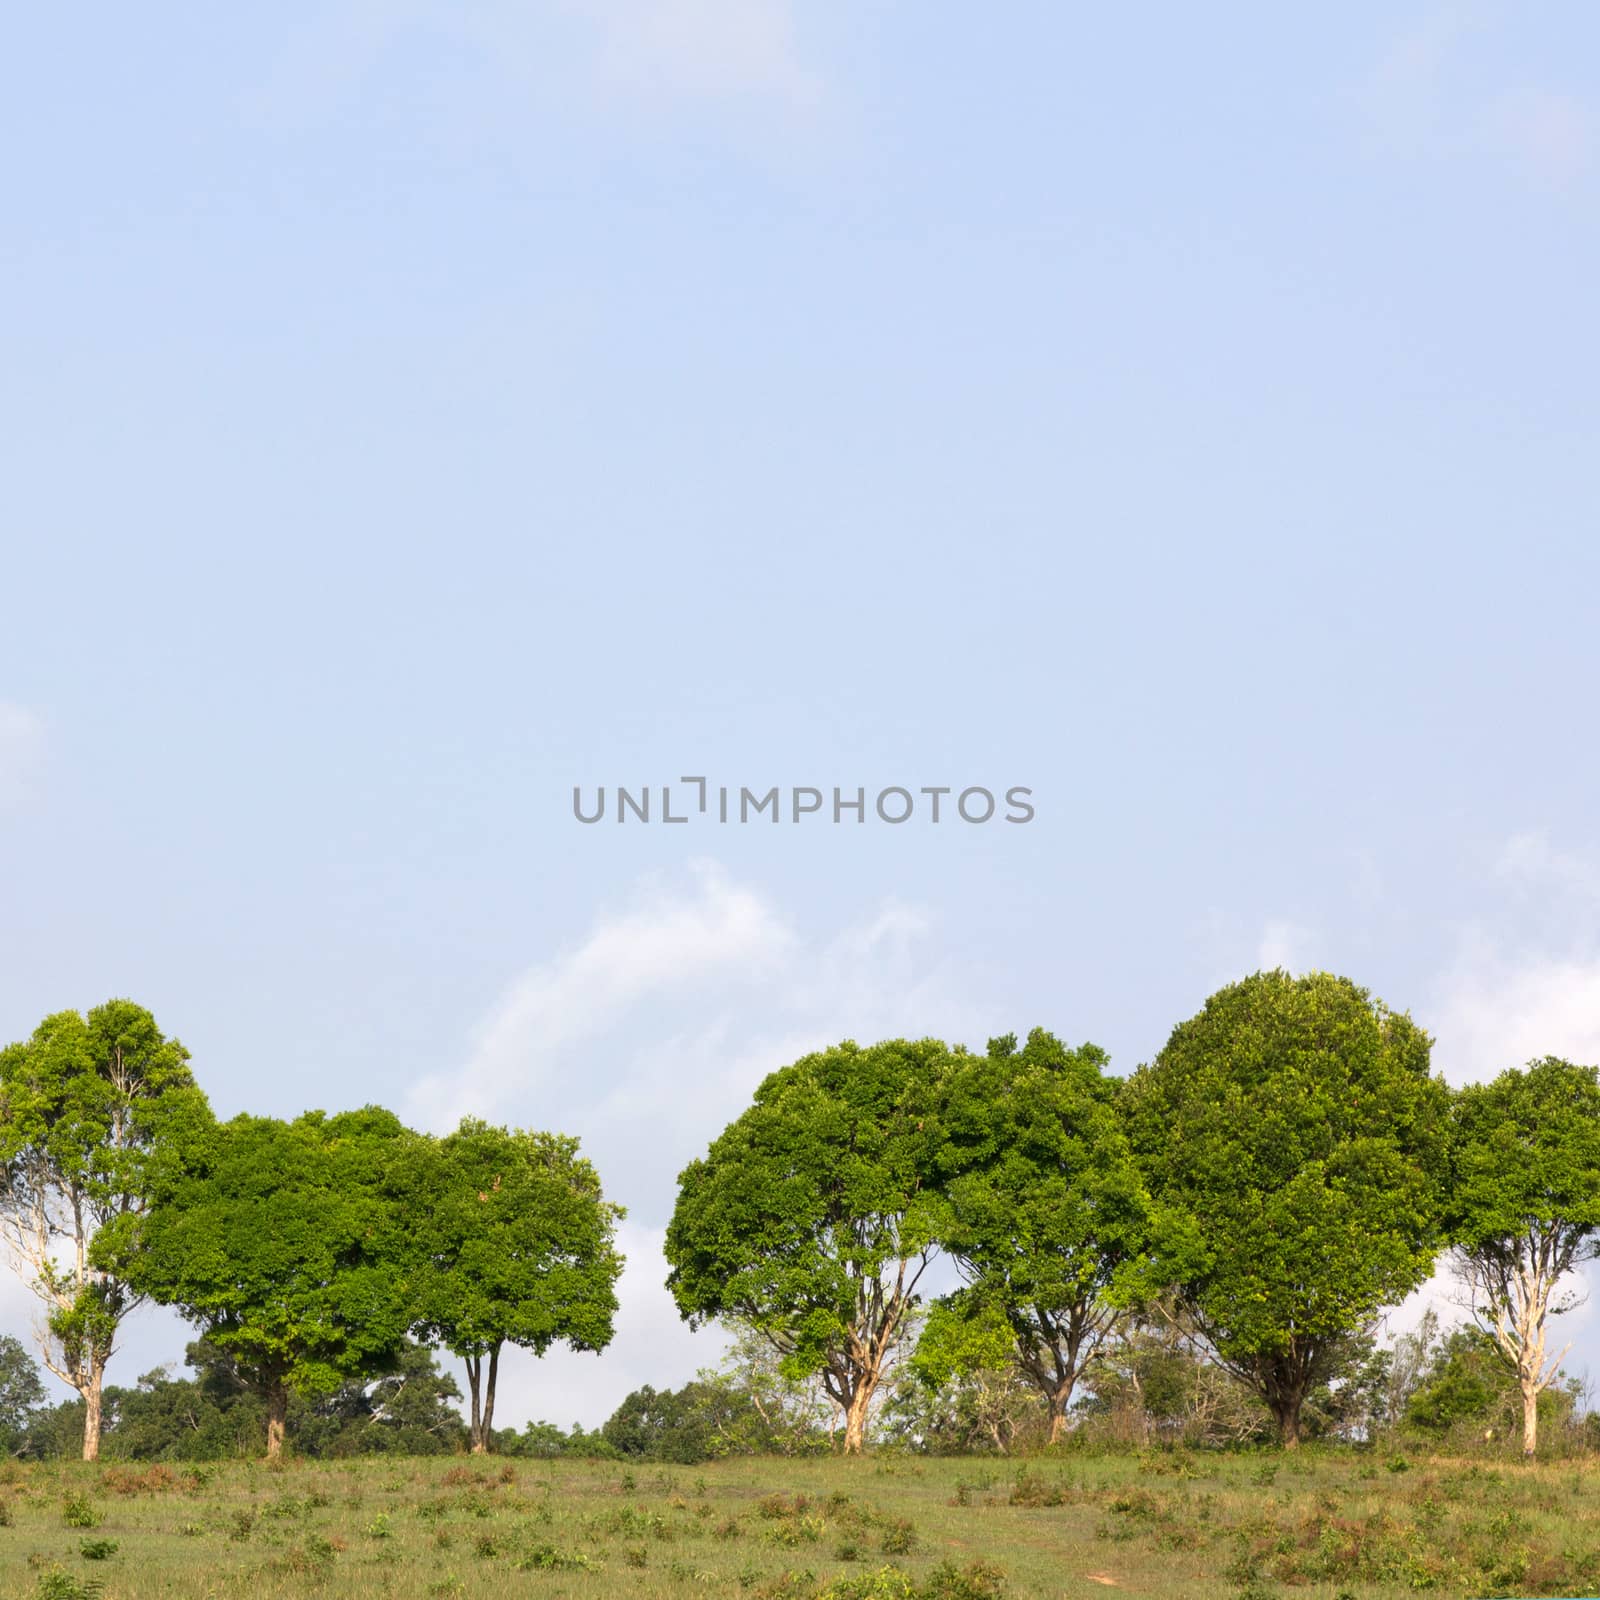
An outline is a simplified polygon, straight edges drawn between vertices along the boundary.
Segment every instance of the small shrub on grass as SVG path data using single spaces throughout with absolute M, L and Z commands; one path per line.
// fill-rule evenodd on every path
M 79 1552 L 84 1559 L 94 1561 L 106 1560 L 115 1555 L 119 1547 L 117 1541 L 103 1538 L 80 1541 Z
M 96 1600 L 103 1592 L 103 1585 L 99 1580 L 90 1578 L 78 1578 L 59 1567 L 54 1567 L 40 1574 L 36 1590 L 37 1600 Z
M 332 1569 L 338 1547 L 328 1539 L 313 1535 L 297 1546 L 291 1547 L 284 1556 L 271 1564 L 274 1569 L 286 1572 L 300 1578 L 314 1579 L 326 1576 Z
M 602 1570 L 601 1564 L 579 1552 L 564 1552 L 549 1543 L 538 1543 L 531 1546 L 515 1564 L 519 1570 Z
M 1033 1508 L 1062 1506 L 1070 1501 L 1070 1489 L 1066 1483 L 1059 1480 L 1053 1483 L 1033 1474 L 1024 1466 L 1019 1469 L 1008 1498 L 1011 1505 Z
M 932 1572 L 918 1593 L 919 1600 L 1000 1600 L 1005 1593 L 1006 1580 L 1004 1570 L 996 1564 L 980 1560 L 961 1567 L 950 1561 L 944 1562 Z
M 128 1496 L 143 1493 L 165 1492 L 177 1488 L 179 1480 L 171 1468 L 158 1463 L 141 1472 L 127 1467 L 116 1466 L 106 1469 L 101 1478 L 102 1488 L 110 1492 Z
M 916 1533 L 913 1525 L 908 1519 L 892 1519 L 885 1524 L 882 1536 L 882 1549 L 885 1554 L 894 1555 L 910 1554 L 916 1543 Z
M 87 1497 L 81 1494 L 73 1494 L 63 1502 L 62 1519 L 66 1526 L 77 1529 L 88 1529 L 97 1526 L 101 1518 Z
M 808 1570 L 798 1571 L 786 1571 L 756 1590 L 756 1600 L 839 1600 L 839 1596 L 853 1595 L 853 1591 L 839 1590 L 838 1597 L 831 1592 L 819 1597 L 815 1587 L 815 1574 Z M 745 1573 L 741 1573 L 739 1580 L 743 1588 L 748 1586 Z M 846 1584 L 852 1580 L 842 1579 L 837 1583 Z
M 816 1594 L 816 1600 L 916 1600 L 917 1592 L 907 1574 L 897 1568 L 885 1567 L 875 1572 L 837 1578 Z

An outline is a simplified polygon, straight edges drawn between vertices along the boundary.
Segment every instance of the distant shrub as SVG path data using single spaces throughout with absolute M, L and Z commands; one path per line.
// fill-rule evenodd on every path
M 97 1526 L 100 1520 L 100 1516 L 86 1496 L 80 1493 L 69 1496 L 63 1503 L 62 1518 L 66 1526 L 77 1529 L 88 1529 Z

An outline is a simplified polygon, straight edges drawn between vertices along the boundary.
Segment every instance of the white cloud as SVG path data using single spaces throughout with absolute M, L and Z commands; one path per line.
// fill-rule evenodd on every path
M 1507 841 L 1495 865 L 1496 876 L 1521 894 L 1544 893 L 1554 890 L 1563 895 L 1600 901 L 1600 863 L 1589 855 L 1555 848 L 1543 831 L 1528 831 L 1515 835 Z
M 803 57 L 794 0 L 340 0 L 323 8 L 286 37 L 280 56 L 248 104 L 270 122 L 300 125 L 321 120 L 383 68 L 391 48 L 409 43 L 436 52 L 440 41 L 480 70 L 464 101 L 444 74 L 417 105 L 432 116 L 444 111 L 452 120 L 476 124 L 483 117 L 485 83 L 510 106 L 526 111 L 587 96 L 660 110 L 695 105 L 754 107 L 764 115 L 808 111 L 821 100 L 821 81 Z
M 1544 187 L 1560 188 L 1573 182 L 1589 167 L 1595 139 L 1595 116 L 1587 103 L 1563 89 L 1539 82 L 1507 83 L 1504 63 L 1514 46 L 1493 35 L 1494 16 L 1483 4 L 1442 4 L 1391 42 L 1368 76 L 1360 94 L 1361 114 L 1368 140 L 1376 150 L 1413 159 L 1472 159 L 1509 163 L 1526 178 Z M 1487 42 L 1474 54 L 1473 39 L 1481 34 Z
M 1446 95 L 1450 63 L 1477 20 L 1475 10 L 1460 4 L 1440 6 L 1391 40 L 1368 76 L 1360 98 L 1369 137 L 1383 149 L 1435 153 L 1445 140 L 1450 114 Z
M 1439 1000 L 1428 1012 L 1435 1021 L 1436 1059 L 1453 1083 L 1477 1081 L 1544 1055 L 1559 1055 L 1586 1064 L 1600 1063 L 1600 956 L 1571 955 L 1561 958 L 1508 954 L 1477 934 L 1471 937 L 1461 960 L 1442 985 Z
M 865 1039 L 940 1029 L 971 1030 L 980 1021 L 943 965 L 927 953 L 933 924 L 921 912 L 892 902 L 831 937 L 805 939 L 762 896 L 732 881 L 716 864 L 701 860 L 677 881 L 647 879 L 626 909 L 601 917 L 577 948 L 529 968 L 512 982 L 478 1031 L 474 1047 L 459 1069 L 423 1078 L 407 1094 L 406 1113 L 421 1126 L 444 1130 L 465 1114 L 496 1115 L 539 1104 L 560 1106 L 574 1119 L 608 1135 L 620 1122 L 701 1131 L 715 1113 L 741 1104 L 762 1075 L 805 1051 L 850 1035 Z M 599 1058 L 605 1070 L 581 1067 Z
M 814 102 L 819 86 L 800 58 L 792 0 L 563 0 L 564 8 L 592 26 L 598 43 L 597 67 L 605 84 L 655 97 L 772 97 L 796 107 Z
M 1589 165 L 1594 141 L 1594 118 L 1588 106 L 1571 94 L 1534 84 L 1506 91 L 1489 107 L 1485 120 L 1485 137 L 1490 146 L 1514 158 L 1528 176 L 1551 187 L 1562 187 L 1580 176 Z
M 1494 862 L 1494 877 L 1507 893 L 1494 921 L 1473 921 L 1459 930 L 1457 955 L 1441 977 L 1428 1012 L 1437 1041 L 1435 1059 L 1454 1083 L 1476 1081 L 1550 1053 L 1588 1064 L 1600 1063 L 1600 945 L 1594 912 L 1600 905 L 1600 863 L 1591 854 L 1556 848 L 1542 832 L 1528 831 L 1510 837 Z
M 696 862 L 687 888 L 670 890 L 659 880 L 645 882 L 626 911 L 600 918 L 586 940 L 573 951 L 527 970 L 513 982 L 480 1028 L 473 1052 L 456 1072 L 426 1077 L 409 1092 L 408 1111 L 424 1126 L 443 1130 L 467 1114 L 487 1114 L 528 1098 L 581 1049 L 638 1002 L 724 975 L 735 983 L 757 982 L 780 964 L 793 946 L 793 935 L 755 894 L 734 884 L 711 862 Z
M 1309 970 L 1307 950 L 1310 937 L 1308 930 L 1290 921 L 1277 919 L 1267 921 L 1256 951 L 1257 967 L 1263 971 L 1281 968 L 1292 973 Z
M 43 726 L 37 715 L 20 705 L 0 699 L 0 810 L 22 801 L 37 780 L 43 755 Z
M 627 1257 L 616 1340 L 602 1361 L 569 1352 L 508 1360 L 499 1415 L 508 1426 L 541 1416 L 560 1423 L 602 1421 L 628 1391 L 643 1383 L 676 1386 L 717 1360 L 725 1342 L 714 1330 L 691 1336 L 666 1293 L 662 1232 L 676 1192 L 676 1176 L 745 1105 L 764 1075 L 801 1055 L 847 1036 L 863 1041 L 932 1032 L 981 1045 L 992 1021 L 967 1001 L 926 914 L 897 902 L 881 905 L 836 932 L 807 936 L 764 896 L 703 861 L 679 877 L 647 879 L 626 906 L 599 918 L 582 944 L 525 970 L 492 1009 L 461 1068 L 417 1083 L 407 1101 L 408 1120 L 439 1130 L 467 1111 L 575 1133 L 601 1173 L 608 1194 L 631 1208 L 620 1236 Z

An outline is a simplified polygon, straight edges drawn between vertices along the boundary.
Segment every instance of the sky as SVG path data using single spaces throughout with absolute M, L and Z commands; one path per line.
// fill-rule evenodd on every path
M 683 1329 L 660 1282 L 675 1179 L 776 1066 L 834 1039 L 933 1034 L 973 1044 L 1039 1024 L 1133 1069 L 1215 988 L 1263 965 L 1341 971 L 1424 1023 L 1456 1084 L 1550 1053 L 1600 1062 L 1597 433 L 1600 416 L 1600 11 L 1581 3 L 1172 9 L 843 0 L 287 0 L 273 7 L 23 8 L 9 22 L 0 81 L 0 1039 L 23 1038 L 46 1013 L 131 995 L 183 1040 L 220 1115 L 385 1104 L 435 1130 L 468 1112 L 577 1134 L 627 1215 L 619 1331 L 607 1354 L 509 1360 L 497 1419 L 597 1423 L 636 1385 L 676 1385 L 718 1356 L 717 1336 Z M 1031 822 L 878 821 L 871 799 L 888 786 L 1031 790 Z M 716 788 L 866 790 L 869 819 L 717 820 Z M 149 1309 L 129 1324 L 112 1382 L 182 1356 L 183 1328 Z M 652 822 L 577 822 L 600 786 L 655 790 Z M 32 1302 L 0 1278 L 0 1331 L 28 1332 Z M 1578 1311 L 1572 1362 L 1600 1373 L 1600 1332 Z

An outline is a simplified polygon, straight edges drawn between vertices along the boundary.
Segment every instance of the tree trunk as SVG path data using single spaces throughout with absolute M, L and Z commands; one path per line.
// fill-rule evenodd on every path
M 481 1392 L 482 1356 L 469 1354 L 464 1357 L 469 1384 L 471 1417 L 469 1435 L 471 1453 L 477 1454 L 485 1451 L 480 1400 Z
M 498 1358 L 501 1346 L 497 1343 L 490 1349 L 487 1379 L 485 1388 L 481 1426 L 481 1445 L 474 1447 L 484 1452 L 492 1451 L 493 1446 L 493 1423 L 497 1378 Z
M 1279 1444 L 1286 1449 L 1298 1448 L 1300 1441 L 1300 1418 L 1302 1394 L 1296 1393 L 1272 1402 L 1271 1408 L 1279 1430 Z
M 1059 1443 L 1066 1430 L 1067 1415 L 1076 1381 L 1076 1372 L 1058 1386 L 1051 1396 L 1050 1405 L 1051 1418 L 1048 1444 L 1055 1445 Z
M 863 1378 L 858 1384 L 851 1396 L 846 1411 L 846 1423 L 843 1450 L 846 1455 L 863 1453 L 865 1441 L 870 1402 L 875 1385 L 875 1380 Z
M 99 1459 L 102 1428 L 103 1378 L 104 1368 L 100 1363 L 91 1367 L 86 1387 L 82 1391 L 86 1404 L 85 1423 L 82 1451 L 82 1459 L 88 1463 Z
M 1533 1460 L 1536 1453 L 1538 1416 L 1537 1417 L 1538 1388 L 1526 1382 L 1522 1383 L 1523 1405 L 1523 1456 L 1525 1460 Z
M 281 1458 L 286 1432 L 286 1423 L 288 1404 L 288 1392 L 285 1385 L 277 1383 L 270 1388 L 267 1395 L 268 1408 L 266 1457 L 268 1461 L 276 1461 Z

